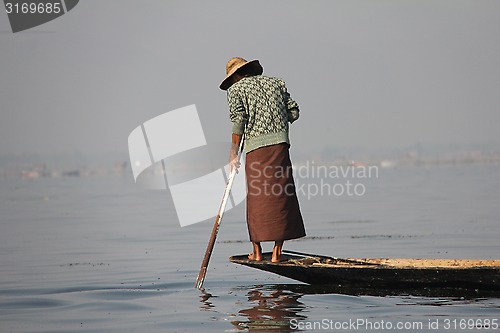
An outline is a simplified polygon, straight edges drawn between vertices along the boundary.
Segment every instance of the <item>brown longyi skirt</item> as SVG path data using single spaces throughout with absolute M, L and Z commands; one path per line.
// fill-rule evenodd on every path
M 289 144 L 283 143 L 259 148 L 250 152 L 246 156 L 246 161 L 245 165 L 247 186 L 247 221 L 250 240 L 254 242 L 289 240 L 306 236 L 305 230 L 296 193 L 289 153 Z

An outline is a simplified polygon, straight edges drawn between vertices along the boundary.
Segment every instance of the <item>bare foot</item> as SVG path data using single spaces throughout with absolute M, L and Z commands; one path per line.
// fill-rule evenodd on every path
M 283 261 L 282 254 L 282 249 L 284 241 L 275 241 L 275 245 L 274 246 L 272 255 L 271 262 L 275 263 L 278 262 Z
M 262 256 L 254 253 L 250 253 L 248 256 L 248 259 L 254 261 L 262 261 Z
M 271 259 L 272 264 L 273 263 L 277 263 L 283 261 L 284 261 L 283 257 L 280 255 L 275 256 L 274 253 Z
M 252 242 L 253 248 L 253 252 L 248 255 L 248 259 L 251 260 L 258 261 L 262 261 L 262 249 L 260 243 L 261 242 Z

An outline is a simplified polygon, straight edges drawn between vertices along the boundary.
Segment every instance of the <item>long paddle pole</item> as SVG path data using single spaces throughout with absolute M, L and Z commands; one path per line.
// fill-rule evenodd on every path
M 233 167 L 228 178 L 225 190 L 223 196 L 221 204 L 218 211 L 209 241 L 207 247 L 204 258 L 202 262 L 200 271 L 196 280 L 195 287 L 199 289 L 202 289 L 206 274 L 208 266 L 215 243 L 220 226 L 223 215 L 229 196 L 234 179 L 237 172 L 237 168 Z M 238 152 L 238 161 L 239 163 L 242 152 L 244 139 L 244 135 L 241 139 Z

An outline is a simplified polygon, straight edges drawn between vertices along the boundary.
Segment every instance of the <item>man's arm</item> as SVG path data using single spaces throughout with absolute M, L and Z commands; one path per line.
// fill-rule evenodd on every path
M 287 109 L 287 114 L 289 122 L 292 123 L 298 119 L 300 115 L 299 107 L 296 101 L 291 98 L 289 92 L 288 92 L 285 84 L 284 81 L 281 81 L 281 87 L 285 105 Z

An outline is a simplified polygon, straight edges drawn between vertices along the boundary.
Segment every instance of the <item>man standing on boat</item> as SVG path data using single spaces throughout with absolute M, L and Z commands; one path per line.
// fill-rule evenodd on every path
M 305 230 L 296 193 L 289 153 L 289 125 L 299 118 L 298 104 L 290 97 L 283 80 L 262 75 L 263 69 L 258 60 L 248 61 L 237 57 L 229 60 L 226 66 L 226 76 L 220 85 L 221 90 L 227 90 L 230 118 L 233 124 L 232 131 L 232 143 L 230 153 L 230 168 L 238 168 L 238 148 L 244 134 L 244 150 L 246 154 L 247 210 L 247 222 L 250 240 L 253 245 L 253 252 L 248 256 L 250 260 L 262 260 L 261 242 L 275 241 L 271 261 L 279 263 L 284 241 L 305 236 Z

